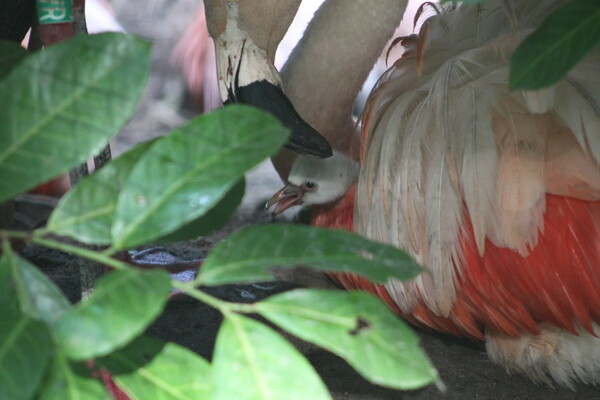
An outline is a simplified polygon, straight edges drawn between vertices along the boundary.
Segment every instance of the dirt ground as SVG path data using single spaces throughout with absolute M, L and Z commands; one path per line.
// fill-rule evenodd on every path
M 336 400 L 442 399 L 537 400 L 600 400 L 600 389 L 578 386 L 576 391 L 551 388 L 534 384 L 524 377 L 510 375 L 487 359 L 483 345 L 438 334 L 419 332 L 423 346 L 437 368 L 447 388 L 447 393 L 441 393 L 434 387 L 406 393 L 388 390 L 366 382 L 341 359 L 313 345 L 291 338 L 319 372 Z M 142 2 L 127 0 L 109 0 L 125 29 L 154 42 L 152 74 L 147 91 L 134 118 L 120 134 L 113 144 L 114 153 L 120 153 L 134 144 L 165 133 L 184 122 L 194 114 L 186 107 L 184 86 L 179 71 L 170 63 L 170 51 L 197 8 L 197 3 L 192 0 L 149 0 Z M 149 334 L 184 345 L 201 355 L 210 358 L 220 318 L 218 312 L 196 301 L 172 301 L 167 307 L 166 311 L 148 330 Z M 266 163 L 249 174 L 247 187 L 251 189 L 239 210 L 224 229 L 213 236 L 175 245 L 171 249 L 183 257 L 200 256 L 225 235 L 250 224 L 269 223 L 273 220 L 262 208 L 268 194 L 279 188 L 280 183 L 273 170 Z M 72 261 L 64 255 L 29 246 L 25 251 L 26 255 L 39 265 L 45 265 L 48 272 L 73 301 L 77 299 L 77 272 Z M 277 282 L 271 285 L 226 286 L 212 289 L 214 294 L 232 301 L 254 301 L 294 286 L 287 283 Z

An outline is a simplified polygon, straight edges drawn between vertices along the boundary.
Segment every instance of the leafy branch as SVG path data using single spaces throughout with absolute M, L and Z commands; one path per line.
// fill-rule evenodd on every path
M 138 270 L 114 257 L 119 251 L 150 242 L 181 240 L 212 232 L 232 214 L 244 195 L 244 172 L 278 150 L 288 135 L 274 118 L 246 107 L 230 107 L 193 120 L 165 137 L 139 145 L 76 185 L 53 212 L 46 227 L 28 233 L 1 229 L 0 290 L 0 399 L 110 399 L 102 380 L 112 379 L 131 399 L 225 399 L 330 398 L 325 386 L 305 358 L 277 332 L 245 314 L 258 314 L 284 330 L 340 355 L 371 382 L 397 389 L 414 389 L 434 382 L 441 386 L 436 372 L 421 349 L 414 334 L 378 300 L 365 293 L 299 289 L 252 304 L 227 303 L 204 292 L 201 286 L 270 280 L 272 268 L 288 268 L 302 263 L 327 272 L 355 272 L 375 282 L 414 277 L 421 269 L 399 250 L 347 233 L 284 225 L 253 227 L 231 236 L 213 250 L 193 283 L 172 281 L 166 272 Z M 30 55 L 12 43 L 0 42 L 0 98 L 11 98 L 0 110 L 0 204 L 67 170 L 101 150 L 132 114 L 148 78 L 149 45 L 130 35 L 104 34 L 91 37 L 77 37 Z M 600 9 L 596 1 L 574 0 L 557 9 L 514 53 L 511 68 L 511 88 L 534 89 L 553 84 L 600 42 Z M 211 362 L 180 346 L 139 335 L 160 315 L 175 288 L 219 310 L 224 316 Z M 43 273 L 11 248 L 12 240 L 22 240 L 74 254 L 115 269 L 99 280 L 92 296 L 73 306 Z M 105 248 L 94 251 L 65 240 L 59 236 Z M 238 384 L 228 384 L 234 374 Z
M 422 269 L 398 249 L 369 241 L 347 232 L 326 231 L 300 226 L 280 225 L 252 227 L 231 236 L 210 253 L 195 282 L 183 283 L 172 280 L 165 271 L 137 269 L 117 258 L 119 252 L 145 243 L 187 239 L 209 232 L 223 224 L 239 204 L 244 191 L 243 174 L 279 149 L 287 139 L 287 131 L 272 117 L 252 108 L 229 107 L 195 119 L 164 137 L 137 146 L 78 183 L 61 200 L 45 227 L 27 233 L 0 229 L 0 314 L 0 399 L 109 399 L 105 386 L 114 383 L 132 399 L 262 399 L 297 398 L 330 399 L 326 387 L 306 359 L 275 330 L 245 315 L 257 313 L 281 328 L 342 356 L 370 381 L 395 389 L 412 389 L 439 381 L 437 373 L 418 344 L 415 334 L 381 302 L 367 293 L 304 289 L 284 293 L 253 304 L 239 304 L 221 300 L 203 291 L 201 287 L 229 282 L 271 281 L 271 270 L 303 264 L 325 271 L 358 273 L 375 282 L 415 277 Z M 118 34 L 77 37 L 34 54 L 0 58 L 0 94 L 18 93 L 0 112 L 0 201 L 7 200 L 78 164 L 103 147 L 130 116 L 147 80 L 149 53 L 147 44 L 131 36 Z M 174 288 L 218 309 L 225 317 L 218 334 L 212 363 L 180 346 L 140 335 L 162 312 Z M 93 294 L 72 306 L 49 278 L 10 247 L 13 240 L 26 241 L 98 262 L 114 270 L 99 279 Z M 231 375 L 236 377 L 236 385 L 230 384 Z M 80 244 L 94 245 L 94 251 Z
M 587 0 L 573 0 L 560 7 L 547 17 L 540 26 L 523 41 L 515 51 L 511 59 L 510 78 L 510 89 L 539 89 L 554 84 L 564 77 L 570 70 L 600 43 L 600 2 Z

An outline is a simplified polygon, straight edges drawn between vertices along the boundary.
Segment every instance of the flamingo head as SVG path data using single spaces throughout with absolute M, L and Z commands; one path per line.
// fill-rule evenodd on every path
M 255 0 L 251 1 L 233 0 L 205 0 L 206 21 L 210 36 L 214 39 L 219 90 L 223 104 L 235 103 L 252 105 L 272 114 L 276 117 L 292 132 L 286 147 L 301 154 L 319 158 L 331 157 L 332 151 L 331 145 L 318 131 L 302 118 L 284 92 L 280 75 L 274 65 L 275 50 L 290 26 L 301 0 Z
M 290 172 L 287 185 L 272 196 L 266 204 L 266 209 L 275 206 L 273 213 L 278 214 L 291 207 L 297 205 L 311 206 L 329 204 L 341 198 L 352 184 L 357 181 L 359 169 L 358 163 L 342 153 L 334 151 L 332 158 L 318 159 L 300 155 L 294 163 Z

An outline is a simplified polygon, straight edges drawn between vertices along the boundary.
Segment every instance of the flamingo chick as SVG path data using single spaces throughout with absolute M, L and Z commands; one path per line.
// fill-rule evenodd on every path
M 299 156 L 294 163 L 288 178 L 288 184 L 271 197 L 266 205 L 267 210 L 274 206 L 274 214 L 278 214 L 293 206 L 298 205 L 310 206 L 315 205 L 328 205 L 340 199 L 347 191 L 350 186 L 358 180 L 359 164 L 344 154 L 334 151 L 332 157 L 324 159 L 316 159 L 303 156 Z

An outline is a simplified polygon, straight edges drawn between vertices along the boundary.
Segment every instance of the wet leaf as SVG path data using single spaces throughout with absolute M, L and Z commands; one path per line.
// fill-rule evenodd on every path
M 289 400 L 307 400 L 331 399 L 326 387 L 307 360 L 286 340 L 270 328 L 263 324 L 246 317 L 230 314 L 225 319 L 218 334 L 213 359 L 213 383 L 214 391 L 211 400 L 268 400 L 284 399 Z
M 0 306 L 0 399 L 21 400 L 28 400 L 32 398 L 48 366 L 51 348 L 51 340 L 48 328 L 43 322 L 36 321 L 12 309 L 7 309 Z
M 118 200 L 116 218 L 112 231 L 114 248 L 120 249 L 134 246 L 168 234 L 204 214 L 214 207 L 243 176 L 246 171 L 277 151 L 287 141 L 287 131 L 273 116 L 248 106 L 229 106 L 209 114 L 201 116 L 154 143 L 133 169 Z
M 257 311 L 266 318 L 293 334 L 333 352 L 344 359 L 365 378 L 376 384 L 392 388 L 406 390 L 419 388 L 439 380 L 437 372 L 418 343 L 418 338 L 400 318 L 391 312 L 387 306 L 369 293 L 357 291 L 344 292 L 343 291 L 313 290 L 296 290 L 273 296 L 257 304 Z
M 99 152 L 132 114 L 147 80 L 150 57 L 148 43 L 127 34 L 106 33 L 97 35 L 79 35 L 26 57 L 0 81 L 0 99 L 8 99 L 0 109 L 0 203 L 36 185 L 56 176 Z
M 515 51 L 511 60 L 509 83 L 510 89 L 538 89 L 557 83 L 574 66 L 581 60 L 593 49 L 600 44 L 600 2 L 587 0 L 572 0 L 562 6 L 548 16 L 541 26 L 524 40 Z
M 159 243 L 168 243 L 196 238 L 213 232 L 224 225 L 230 218 L 241 202 L 245 192 L 245 180 L 243 179 L 231 188 L 223 198 L 210 210 L 205 214 L 179 228 L 174 232 L 156 240 Z
M 113 399 L 104 387 L 101 381 L 90 377 L 90 371 L 86 369 L 83 365 L 71 363 L 63 354 L 57 352 L 54 357 L 49 375 L 40 393 L 39 400 L 111 400 Z
M 17 43 L 10 41 L 4 40 L 0 40 L 0 81 L 9 72 L 21 61 L 28 55 L 27 51 Z
M 5 242 L 3 246 L 3 256 L 0 262 L 0 269 L 9 271 L 8 275 L 4 275 L 9 281 L 0 283 L 0 288 L 4 287 L 10 295 L 14 295 L 19 307 L 24 314 L 32 318 L 45 322 L 50 325 L 56 322 L 71 307 L 67 299 L 57 286 L 44 274 L 36 267 L 24 259 L 13 253 L 9 245 Z
M 210 398 L 210 366 L 208 362 L 193 352 L 173 343 L 166 343 L 159 340 L 147 337 L 140 337 L 121 350 L 113 353 L 97 361 L 97 365 L 108 370 L 119 387 L 123 390 L 133 399 L 171 400 L 192 399 L 204 400 Z
M 320 270 L 352 272 L 363 276 L 372 281 L 384 283 L 391 277 L 404 280 L 414 277 L 422 271 L 421 267 L 405 253 L 395 247 L 374 242 L 347 231 L 324 229 L 298 225 L 277 224 L 250 227 L 232 235 L 215 247 L 205 261 L 197 278 L 198 283 L 206 285 L 217 285 L 229 283 L 268 281 L 272 279 L 271 270 L 275 267 L 292 267 L 298 265 L 306 265 Z
M 0 259 L 0 307 L 4 309 L 12 309 L 16 311 L 20 309 L 19 302 L 16 295 L 16 292 L 12 276 L 12 270 L 11 265 L 7 256 L 3 255 Z M 7 246 L 4 242 L 2 246 Z
M 54 233 L 71 237 L 81 242 L 108 246 L 111 242 L 111 229 L 115 214 L 118 196 L 123 188 L 126 180 L 133 167 L 153 142 L 148 142 L 139 145 L 115 159 L 106 164 L 102 169 L 83 179 L 62 198 L 57 207 L 50 216 L 47 226 L 48 230 Z
M 112 272 L 98 280 L 96 288 L 92 295 L 81 303 L 74 307 L 59 320 L 53 328 L 53 332 L 56 343 L 60 346 L 68 357 L 74 360 L 84 360 L 105 355 L 116 349 L 121 347 L 138 335 L 160 314 L 166 302 L 170 289 L 170 277 L 165 271 L 145 271 L 129 269 Z

